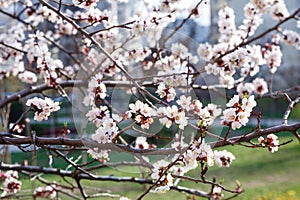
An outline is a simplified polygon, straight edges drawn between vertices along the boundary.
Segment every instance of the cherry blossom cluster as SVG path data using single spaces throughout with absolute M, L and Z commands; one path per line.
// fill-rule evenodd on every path
M 203 105 L 201 101 L 197 99 L 191 103 L 190 108 L 193 112 L 193 114 L 197 116 L 197 123 L 199 127 L 206 128 L 210 127 L 213 123 L 217 116 L 218 117 L 221 113 L 221 107 L 220 109 L 217 105 L 210 103 L 207 106 L 203 107 Z
M 143 8 L 148 10 L 145 12 L 139 13 L 142 11 L 138 10 L 137 10 L 133 12 L 137 13 L 128 19 L 135 22 L 132 24 L 131 35 L 136 36 L 147 36 L 146 40 L 150 45 L 151 47 L 155 47 L 155 44 L 158 40 L 162 33 L 163 29 L 163 28 L 167 26 L 169 22 L 171 22 L 175 20 L 174 16 L 174 12 L 166 10 L 164 11 L 149 7 L 147 8 Z
M 206 144 L 204 139 L 203 138 L 199 138 L 199 139 L 194 141 L 191 147 L 191 149 L 187 150 L 183 155 L 183 159 L 184 167 L 188 170 L 194 169 L 198 166 L 198 162 L 203 162 L 205 163 L 209 166 L 213 166 L 214 164 L 214 153 L 211 148 L 210 145 Z
M 157 110 L 157 114 L 161 123 L 167 127 L 165 128 L 170 128 L 173 123 L 175 123 L 179 128 L 183 130 L 185 126 L 189 125 L 188 124 L 188 118 L 184 109 L 179 108 L 175 105 L 171 105 L 173 106 L 161 107 Z
M 72 0 L 73 4 L 74 4 L 79 7 L 82 8 L 86 9 L 89 10 L 87 9 L 93 8 L 98 4 L 96 3 L 100 0 Z
M 225 150 L 219 151 L 218 150 L 212 151 L 212 150 L 211 146 L 207 144 L 203 138 L 199 138 L 199 139 L 195 141 L 192 145 L 191 150 L 188 150 L 186 154 L 183 159 L 185 166 L 189 166 L 188 169 L 192 169 L 198 166 L 198 162 L 200 161 L 205 162 L 208 166 L 212 166 L 215 164 L 219 167 L 229 167 L 232 161 L 235 160 L 235 156 L 232 153 Z
M 175 99 L 176 93 L 175 88 L 179 86 L 183 86 L 191 83 L 192 74 L 191 76 L 187 81 L 187 74 L 192 73 L 192 68 L 189 66 L 198 62 L 198 58 L 190 53 L 189 52 L 187 47 L 182 44 L 178 43 L 173 43 L 170 49 L 171 54 L 163 56 L 162 54 L 156 55 L 159 59 L 156 61 L 155 66 L 159 71 L 156 73 L 162 78 L 155 78 L 155 81 L 159 83 L 156 92 L 161 98 L 165 98 L 169 103 Z M 146 64 L 151 65 L 151 61 Z
M 117 122 L 123 119 L 114 120 L 111 116 L 110 111 L 106 105 L 101 105 L 103 100 L 107 97 L 106 85 L 102 82 L 103 74 L 99 73 L 93 76 L 88 84 L 87 94 L 82 102 L 86 106 L 91 106 L 91 108 L 86 114 L 88 121 L 92 122 L 97 128 L 95 132 L 91 135 L 91 139 L 96 142 L 100 144 L 111 143 L 118 131 Z M 90 156 L 102 162 L 106 162 L 109 158 L 109 154 L 110 150 L 103 150 L 96 147 L 88 150 Z M 113 117 L 117 119 L 121 117 L 115 116 Z
M 38 71 L 44 79 L 45 84 L 52 86 L 56 85 L 61 79 L 60 75 L 58 72 L 64 68 L 63 62 L 59 59 L 54 58 L 52 53 L 49 51 L 49 47 L 47 39 L 44 37 L 49 37 L 44 34 L 45 33 L 40 31 L 36 31 L 34 34 L 30 34 L 29 33 L 28 38 L 25 42 L 24 48 L 27 52 L 27 58 L 29 61 L 31 65 L 36 65 L 36 67 Z
M 173 185 L 173 178 L 171 174 L 172 173 L 167 172 L 168 167 L 170 163 L 164 160 L 160 160 L 153 164 L 153 167 L 151 177 L 156 183 L 157 187 L 156 187 L 155 191 L 160 192 L 169 190 L 171 185 Z
M 248 37 L 249 36 L 252 36 L 260 25 L 264 22 L 263 21 L 262 15 L 258 10 L 253 4 L 253 3 L 250 2 L 246 4 L 243 9 L 244 11 L 245 18 L 243 21 L 243 23 L 239 28 L 245 32 L 247 32 Z
M 272 44 L 266 43 L 263 49 L 262 48 L 263 57 L 265 58 L 267 66 L 268 65 L 270 69 L 271 74 L 272 73 L 274 73 L 278 70 L 277 69 L 281 64 L 282 52 L 277 40 L 277 37 L 274 37 Z
M 25 70 L 25 66 L 23 60 L 24 53 L 20 51 L 16 50 L 18 49 L 22 49 L 23 47 L 22 41 L 26 38 L 25 37 L 26 28 L 23 24 L 19 23 L 14 26 L 9 26 L 5 29 L 1 31 L 0 38 L 0 42 L 2 42 L 7 45 L 9 45 L 13 47 L 15 47 L 15 49 L 1 46 L 1 50 L 2 52 L 0 55 L 0 60 L 3 66 L 0 70 L 0 79 L 11 76 L 17 76 L 19 72 L 24 72 Z
M 91 79 L 88 84 L 88 87 L 87 92 L 88 92 L 83 101 L 84 105 L 88 106 L 88 105 L 92 106 L 96 106 L 101 104 L 103 99 L 107 96 L 107 92 L 105 84 L 102 82 L 103 76 L 100 72 L 93 77 Z
M 176 133 L 174 139 L 173 144 L 172 142 L 171 147 L 175 149 L 177 151 L 179 151 L 183 149 L 188 146 L 188 144 L 184 142 L 184 136 L 181 134 Z
M 63 62 L 59 59 L 57 59 L 56 51 L 50 51 L 51 43 L 50 41 L 60 43 L 60 38 L 64 35 L 73 35 L 77 33 L 77 30 L 69 23 L 65 21 L 55 12 L 45 6 L 39 6 L 35 7 L 31 1 L 27 0 L 23 2 L 26 7 L 24 9 L 26 16 L 24 22 L 31 24 L 33 26 L 27 26 L 21 23 L 13 24 L 4 32 L 0 34 L 0 41 L 14 48 L 4 47 L 7 55 L 2 54 L 0 60 L 4 60 L 7 67 L 3 72 L 1 68 L 1 74 L 0 78 L 11 75 L 16 76 L 23 82 L 32 84 L 38 81 L 38 72 L 43 77 L 46 84 L 50 86 L 53 86 L 59 82 L 61 78 L 59 71 L 64 71 L 66 75 L 71 68 L 71 72 L 74 72 L 75 66 L 71 66 L 64 68 Z M 44 22 L 44 18 L 55 25 L 55 32 L 50 30 L 46 33 L 38 30 L 33 31 L 33 28 Z M 28 61 L 24 62 L 24 54 L 29 62 L 29 66 L 26 66 Z
M 2 7 L 6 8 L 10 6 L 11 4 L 15 3 L 15 0 L 0 0 L 0 7 Z
M 258 142 L 263 146 L 266 146 L 270 152 L 274 153 L 274 152 L 278 151 L 279 146 L 279 142 L 278 137 L 274 134 L 270 134 L 265 138 L 261 136 L 258 138 Z
M 55 184 L 50 184 L 52 185 L 48 185 L 44 187 L 40 186 L 35 189 L 34 192 L 35 197 L 40 197 L 44 198 L 55 199 L 57 197 L 56 186 Z
M 186 97 L 185 95 L 181 95 L 179 99 L 175 102 L 179 105 L 172 105 L 168 106 L 160 107 L 156 109 L 151 108 L 147 103 L 143 103 L 139 100 L 129 105 L 130 110 L 126 113 L 131 113 L 135 114 L 135 121 L 140 125 L 142 129 L 149 129 L 150 124 L 152 124 L 156 116 L 159 119 L 160 123 L 166 126 L 166 128 L 170 128 L 173 124 L 177 126 L 182 130 L 189 124 L 188 118 L 189 120 L 188 113 L 193 114 L 197 119 L 198 126 L 207 128 L 212 125 L 215 118 L 221 114 L 221 109 L 216 105 L 211 103 L 204 107 L 202 103 L 198 100 L 192 101 L 191 96 Z
M 94 124 L 97 128 L 95 132 L 91 135 L 91 139 L 99 144 L 112 143 L 112 141 L 118 133 L 118 129 L 116 120 L 115 120 L 110 117 L 111 115 L 110 111 L 109 111 L 107 106 L 100 106 L 98 107 L 92 107 L 92 109 L 88 111 L 89 112 L 85 115 L 87 116 L 89 121 L 93 122 Z M 102 162 L 106 162 L 109 158 L 109 154 L 110 150 L 104 150 L 97 148 L 93 148 L 88 150 L 88 152 L 90 156 Z
M 107 96 L 107 92 L 105 84 L 102 81 L 103 77 L 102 73 L 98 73 L 91 78 L 88 84 L 87 94 L 82 101 L 85 106 L 91 106 L 91 108 L 86 114 L 87 120 L 91 122 L 97 127 L 95 133 L 91 134 L 91 139 L 99 144 L 112 143 L 112 141 L 118 132 L 117 122 L 121 120 L 119 116 L 112 116 L 116 119 L 111 118 L 111 114 L 109 109 L 106 105 L 102 105 L 104 100 Z M 103 150 L 96 147 L 90 149 L 87 151 L 91 157 L 100 161 L 101 162 L 107 162 L 109 159 L 109 154 L 110 150 Z M 117 119 L 119 120 L 114 120 Z
M 266 13 L 270 14 L 274 19 L 279 20 L 286 18 L 289 14 L 286 8 L 284 1 L 262 0 L 253 0 L 246 4 L 244 8 L 245 18 L 242 25 L 237 29 L 235 22 L 235 17 L 233 9 L 227 6 L 219 11 L 219 19 L 218 23 L 220 35 L 219 44 L 211 45 L 207 43 L 200 44 L 198 50 L 200 57 L 208 62 L 205 68 L 207 73 L 219 76 L 219 84 L 226 85 L 229 90 L 234 87 L 236 83 L 235 73 L 239 71 L 241 77 L 254 76 L 260 71 L 260 66 L 267 64 L 270 68 L 271 73 L 275 73 L 277 69 L 281 64 L 282 53 L 279 45 L 278 44 L 278 39 L 270 44 L 267 43 L 262 49 L 259 45 L 254 45 L 236 48 L 237 45 L 242 44 L 250 36 L 254 34 L 256 30 L 263 21 L 261 16 Z M 295 31 L 285 30 L 281 33 L 283 34 L 282 42 L 299 48 L 299 35 Z M 237 48 L 236 50 L 226 55 L 223 55 L 226 51 Z M 213 60 L 216 62 L 211 62 Z
M 265 59 L 264 59 L 262 50 L 259 45 L 251 45 L 253 46 L 248 45 L 248 46 L 239 48 L 235 51 L 225 56 L 220 60 L 212 64 L 208 63 L 205 67 L 207 74 L 211 74 L 219 76 L 219 82 L 224 85 L 229 89 L 233 88 L 236 82 L 234 77 L 239 71 L 241 77 L 254 76 L 259 72 L 260 66 L 266 63 Z M 207 44 L 200 44 L 198 50 L 199 55 L 203 58 L 208 61 L 212 59 L 212 55 L 224 54 L 226 50 L 225 46 L 220 49 L 222 43 L 212 46 L 206 43 Z
M 241 41 L 243 37 L 244 32 L 236 29 L 235 18 L 234 10 L 231 8 L 227 6 L 226 6 L 218 12 L 219 19 L 218 22 L 219 31 L 221 35 L 219 39 L 219 42 L 223 43 L 227 43 L 233 45 L 239 44 Z
M 223 111 L 223 116 L 220 118 L 222 119 L 221 124 L 231 127 L 233 130 L 238 129 L 247 124 L 253 108 L 256 106 L 256 102 L 253 95 L 240 99 L 239 95 L 234 95 L 234 96 L 226 105 L 228 108 Z
M 221 114 L 221 110 L 217 105 L 210 103 L 207 106 L 203 107 L 203 105 L 201 101 L 197 99 L 193 101 L 191 96 L 186 97 L 185 95 L 181 95 L 177 101 L 175 102 L 181 107 L 179 108 L 175 105 L 163 108 L 159 108 L 158 111 L 159 115 L 163 116 L 164 112 L 166 117 L 161 118 L 159 122 L 163 123 L 168 129 L 172 124 L 174 121 L 182 130 L 187 125 L 188 121 L 188 117 L 187 116 L 189 112 L 197 117 L 197 123 L 199 127 L 205 127 L 207 128 L 212 125 L 215 118 Z
M 165 83 L 164 82 L 160 82 L 157 88 L 156 92 L 159 96 L 161 98 L 165 98 L 167 102 L 170 102 L 174 100 L 176 96 L 176 92 L 174 88 L 172 87 L 167 87 Z
M 19 172 L 10 170 L 5 172 L 0 172 L 0 179 L 3 180 L 4 191 L 3 192 L 1 195 L 1 196 L 5 196 L 8 193 L 16 193 L 21 190 L 22 182 L 18 180 L 19 179 L 18 174 L 18 173 Z
M 23 82 L 30 84 L 35 83 L 37 82 L 37 78 L 36 74 L 30 71 L 24 71 L 20 73 L 19 72 L 18 78 Z
M 107 106 L 100 106 L 98 107 L 92 108 L 91 111 L 90 109 L 86 115 L 86 116 L 88 119 L 88 120 L 93 122 L 97 128 L 103 125 L 103 121 L 110 118 L 110 111 L 109 111 Z
M 27 15 L 26 22 L 30 23 L 35 26 L 37 26 L 38 25 L 46 20 L 54 24 L 57 31 L 57 35 L 55 35 L 55 38 L 59 37 L 62 35 L 75 35 L 77 34 L 77 30 L 75 29 L 73 25 L 65 20 L 55 12 L 47 7 L 45 6 L 40 6 L 37 10 L 34 6 L 31 1 L 27 4 Z M 66 14 L 71 15 L 72 15 L 72 11 L 68 10 L 66 10 Z
M 129 104 L 130 112 L 131 113 L 135 114 L 134 118 L 137 123 L 138 124 L 140 125 L 142 129 L 149 129 L 150 124 L 152 124 L 154 120 L 153 117 L 157 115 L 156 111 L 152 108 L 146 103 L 144 103 L 138 100 L 133 104 Z
M 97 8 L 93 8 L 86 11 L 87 12 L 82 12 L 78 13 L 78 18 L 96 27 L 97 25 L 102 24 L 106 25 L 107 26 L 110 22 L 111 24 L 110 20 L 114 17 L 108 17 L 113 15 L 112 14 L 110 11 L 106 10 L 101 11 L 101 10 Z
M 92 148 L 87 151 L 87 152 L 93 159 L 97 160 L 102 163 L 106 163 L 109 159 L 109 154 L 110 150 L 103 150 L 96 147 L 94 148 Z
M 252 82 L 247 82 L 245 83 L 243 82 L 237 85 L 237 89 L 236 90 L 240 97 L 241 98 L 248 95 L 249 96 L 254 92 L 260 96 L 262 96 L 268 92 L 268 87 L 267 83 L 264 79 L 256 77 Z
M 229 167 L 232 161 L 235 160 L 235 156 L 230 152 L 229 152 L 226 150 L 219 151 L 215 150 L 214 153 L 214 158 L 215 164 L 219 167 Z
M 60 109 L 59 102 L 55 102 L 51 99 L 46 97 L 45 99 L 35 97 L 31 99 L 29 99 L 27 100 L 26 105 L 34 109 L 35 113 L 34 114 L 34 120 L 39 121 L 47 120 L 53 111 L 54 112 L 58 111 Z
M 286 7 L 285 2 L 284 0 L 251 0 L 251 2 L 258 11 L 263 14 L 266 13 L 270 14 L 273 19 L 278 20 L 282 20 L 290 15 Z
M 91 137 L 92 139 L 92 140 L 96 141 L 101 144 L 110 143 L 112 142 L 112 140 L 117 133 L 118 129 L 114 120 L 109 118 L 102 121 L 101 125 L 96 131 L 94 135 L 93 133 Z
M 115 121 L 113 119 L 109 118 L 105 119 L 101 122 L 102 125 L 96 130 L 94 134 L 91 135 L 91 139 L 99 144 L 112 143 L 112 141 L 118 132 L 118 128 Z M 109 154 L 110 150 L 108 149 L 100 149 L 96 147 L 94 148 L 92 148 L 87 151 L 91 157 L 104 163 L 108 161 L 109 159 Z
M 235 160 L 235 156 L 231 153 L 225 150 L 219 151 L 215 150 L 214 152 L 208 144 L 207 144 L 203 138 L 199 138 L 201 139 L 196 140 L 192 143 L 191 147 L 186 150 L 181 156 L 180 154 L 180 159 L 174 161 L 174 164 L 170 167 L 171 163 L 165 160 L 160 160 L 156 162 L 153 166 L 151 177 L 156 184 L 157 188 L 154 190 L 159 191 L 165 191 L 170 189 L 169 187 L 177 183 L 177 181 L 174 182 L 172 175 L 177 175 L 181 176 L 191 170 L 196 168 L 198 166 L 199 162 L 206 163 L 206 165 L 212 167 L 215 163 L 219 167 L 229 167 L 232 161 Z

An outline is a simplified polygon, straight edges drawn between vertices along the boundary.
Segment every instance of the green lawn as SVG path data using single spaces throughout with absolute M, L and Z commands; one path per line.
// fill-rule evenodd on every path
M 225 186 L 234 189 L 236 180 L 240 181 L 245 192 L 236 199 L 250 200 L 254 199 L 261 200 L 287 200 L 285 199 L 295 200 L 300 199 L 300 144 L 294 141 L 286 146 L 280 147 L 279 151 L 273 154 L 264 149 L 251 149 L 239 146 L 225 148 L 234 153 L 237 159 L 232 164 L 230 168 L 225 168 L 211 167 L 206 176 L 207 178 L 218 177 L 217 181 L 222 181 Z M 135 199 L 145 190 L 144 186 L 137 184 L 106 182 L 92 182 L 82 181 L 83 185 L 88 188 L 92 186 L 96 186 L 100 190 L 104 192 L 113 192 Z M 177 199 L 187 199 L 192 196 L 174 191 L 170 191 L 163 195 L 159 195 L 151 193 L 144 198 L 149 200 L 156 199 L 172 200 Z M 100 175 L 131 176 L 137 176 L 137 173 L 130 173 L 127 171 L 138 171 L 132 167 L 128 167 L 117 171 L 110 168 L 104 168 L 96 172 Z M 187 182 L 183 182 L 179 185 L 190 187 L 197 189 L 207 189 L 201 184 Z M 25 158 L 30 159 L 23 154 L 19 153 L 11 155 L 13 162 L 19 162 Z M 43 152 L 38 157 L 39 164 L 43 165 L 47 165 L 48 159 Z M 31 182 L 26 178 L 23 182 L 23 189 L 31 188 Z M 199 177 L 199 169 L 197 169 L 187 174 L 195 178 Z M 59 182 L 62 181 L 61 178 L 54 176 L 43 176 L 45 178 Z M 61 166 L 61 161 L 54 160 L 54 167 Z M 287 141 L 291 137 L 280 137 L 281 142 Z M 97 199 L 113 199 L 106 197 L 98 197 Z M 61 196 L 62 199 L 68 199 L 67 197 Z M 93 190 L 87 189 L 91 192 Z

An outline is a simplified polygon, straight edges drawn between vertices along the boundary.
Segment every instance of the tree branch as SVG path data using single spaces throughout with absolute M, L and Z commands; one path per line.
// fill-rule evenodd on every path
M 23 171 L 37 173 L 42 173 L 56 175 L 64 177 L 69 177 L 74 178 L 74 172 L 55 168 L 48 168 L 37 166 L 28 166 L 20 165 L 14 164 L 16 165 L 10 164 L 0 163 L 0 169 L 3 170 L 8 170 Z M 96 176 L 92 177 L 87 175 L 83 173 L 77 173 L 76 177 L 77 176 L 79 180 L 85 179 L 86 180 L 104 181 L 123 182 L 128 182 L 142 184 L 153 184 L 152 180 L 148 179 L 132 177 L 127 177 L 105 176 Z M 209 197 L 209 195 L 205 192 L 180 186 L 171 186 L 170 189 L 175 190 L 181 192 L 185 192 L 189 194 L 191 194 L 202 197 Z
M 62 145 L 76 147 L 83 147 L 85 146 L 89 148 L 110 149 L 121 152 L 126 152 L 134 154 L 151 155 L 165 155 L 176 154 L 179 152 L 172 148 L 143 149 L 136 149 L 131 146 L 122 144 L 111 144 L 113 143 L 100 144 L 94 141 L 87 139 L 74 139 L 61 137 L 57 138 L 41 137 L 36 137 L 34 142 L 31 137 L 7 137 L 7 132 L 2 132 L 0 135 L 0 144 L 17 145 L 32 145 L 34 144 L 40 147 L 54 145 Z M 248 142 L 255 138 L 273 133 L 277 133 L 286 131 L 294 134 L 300 127 L 300 122 L 290 125 L 280 125 L 254 131 L 246 135 L 238 136 L 229 138 L 225 141 L 223 140 L 209 143 L 212 148 L 236 144 L 243 142 Z
M 233 52 L 240 47 L 245 46 L 263 37 L 269 33 L 275 30 L 276 30 L 283 24 L 289 20 L 295 18 L 300 11 L 300 8 L 297 9 L 297 10 L 288 17 L 283 20 L 278 22 L 277 24 L 270 28 L 258 35 L 254 37 L 249 40 L 244 41 L 242 42 L 238 45 L 232 49 L 227 51 L 223 54 L 214 59 L 216 61 L 225 56 Z

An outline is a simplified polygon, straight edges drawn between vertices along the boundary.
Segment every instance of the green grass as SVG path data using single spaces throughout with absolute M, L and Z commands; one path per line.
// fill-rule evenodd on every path
M 279 151 L 272 154 L 265 149 L 252 149 L 239 146 L 234 146 L 226 147 L 226 149 L 232 152 L 237 158 L 229 168 L 219 168 L 216 166 L 210 168 L 206 176 L 209 180 L 217 176 L 217 181 L 221 181 L 224 185 L 230 189 L 235 189 L 237 180 L 242 183 L 242 187 L 246 191 L 236 199 L 251 200 L 286 200 L 284 199 L 295 200 L 300 199 L 300 145 L 295 140 L 291 143 L 279 148 Z M 81 181 L 85 187 L 97 187 L 98 190 L 105 192 L 111 192 L 129 197 L 134 200 L 147 188 L 139 184 L 127 183 Z M 124 167 L 118 171 L 111 168 L 104 168 L 97 171 L 98 175 L 133 176 L 138 176 L 139 174 L 130 172 L 137 172 L 138 169 L 131 167 Z M 144 199 L 148 200 L 157 199 L 171 200 L 180 199 L 185 199 L 192 196 L 174 191 L 171 191 L 161 195 L 152 193 L 148 194 Z M 209 189 L 200 183 L 182 182 L 179 185 L 201 190 Z M 30 155 L 26 157 L 21 153 L 16 153 L 12 155 L 12 162 L 20 162 L 24 159 L 30 160 Z M 38 161 L 39 165 L 47 166 L 48 159 L 44 151 L 38 154 Z M 51 181 L 62 182 L 61 177 L 45 175 L 44 178 Z M 31 183 L 27 178 L 23 180 L 23 189 L 28 189 L 32 187 Z M 198 168 L 187 174 L 192 177 L 198 178 L 200 172 Z M 53 167 L 65 167 L 62 161 L 54 159 Z M 280 137 L 281 142 L 287 141 L 291 137 Z M 107 197 L 98 197 L 97 199 L 112 199 Z M 62 195 L 61 199 L 68 199 L 66 196 Z M 89 192 L 94 193 L 91 189 L 88 189 Z M 74 158 L 77 155 L 73 154 Z M 116 160 L 116 157 L 111 158 Z

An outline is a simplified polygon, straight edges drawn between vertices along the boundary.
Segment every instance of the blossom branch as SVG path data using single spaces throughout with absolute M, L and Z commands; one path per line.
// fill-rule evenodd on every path
M 130 25 L 136 22 L 135 20 L 133 21 L 132 21 L 122 24 L 118 25 L 114 25 L 110 27 L 103 29 L 102 29 L 89 33 L 90 36 L 92 36 L 101 32 L 110 30 L 116 28 L 122 28 L 131 29 L 131 28 L 127 26 Z
M 56 175 L 63 177 L 68 177 L 72 178 L 76 177 L 80 180 L 88 180 L 103 181 L 124 182 L 129 182 L 141 184 L 153 184 L 152 180 L 148 179 L 132 177 L 127 177 L 105 176 L 96 176 L 92 177 L 87 175 L 87 174 L 82 173 L 78 173 L 71 171 L 64 170 L 55 168 L 49 168 L 37 166 L 27 166 L 23 165 L 13 164 L 0 163 L 0 169 L 3 170 L 7 170 L 22 171 L 36 173 L 42 173 Z M 202 197 L 210 197 L 207 193 L 197 190 L 184 187 L 180 186 L 171 186 L 170 188 L 177 191 L 181 192 L 185 192 L 189 194 L 191 194 Z
M 134 81 L 133 77 L 127 72 L 120 62 L 116 61 L 109 52 L 107 52 L 97 40 L 89 34 L 86 30 L 82 29 L 79 25 L 69 18 L 60 12 L 57 12 L 57 9 L 52 6 L 43 0 L 39 0 L 39 2 L 40 2 L 51 10 L 55 12 L 65 20 L 68 22 L 83 35 L 90 39 L 91 40 L 93 44 L 95 44 L 98 49 L 110 60 L 116 65 L 116 67 L 120 69 L 125 75 L 127 77 L 131 80 L 133 84 L 137 87 L 139 91 L 145 94 L 158 103 L 162 104 L 167 105 L 165 102 L 157 98 L 144 88 L 136 81 Z
M 12 102 L 17 101 L 29 95 L 34 94 L 38 94 L 43 92 L 47 90 L 55 89 L 55 88 L 46 84 L 39 84 L 41 85 L 33 86 L 29 87 L 5 97 L 3 100 L 0 100 L 0 109 L 7 105 L 7 104 Z M 86 85 L 86 83 L 82 80 L 65 80 L 67 81 L 62 81 L 57 83 L 56 85 L 62 87 L 62 88 L 73 87 L 81 87 Z M 115 87 L 132 87 L 134 84 L 130 81 L 103 81 L 107 88 L 108 87 L 114 88 Z M 193 84 L 192 87 L 195 90 L 209 90 L 215 88 L 226 88 L 226 86 L 222 85 L 212 85 L 208 86 L 204 85 Z M 154 87 L 155 83 L 151 81 L 145 81 L 139 86 L 144 87 Z M 185 88 L 185 86 L 181 86 L 178 88 Z M 168 75 L 173 77 L 173 74 Z
M 75 147 L 81 147 L 85 146 L 91 148 L 108 149 L 112 149 L 118 151 L 123 151 L 130 153 L 146 155 L 161 155 L 176 154 L 179 152 L 175 150 L 177 149 L 169 148 L 145 149 L 136 149 L 128 145 L 118 144 L 110 144 L 112 143 L 100 144 L 96 142 L 86 139 L 74 139 L 61 137 L 59 138 L 40 137 L 36 137 L 34 142 L 31 137 L 26 137 L 14 138 L 5 136 L 7 133 L 4 132 L 0 138 L 0 144 L 21 145 L 31 145 L 35 143 L 39 147 L 47 145 L 63 145 Z M 251 140 L 260 136 L 264 136 L 273 133 L 286 132 L 284 131 L 293 133 L 300 129 L 300 123 L 296 123 L 291 125 L 280 125 L 254 131 L 246 135 L 231 137 L 226 140 L 219 141 L 208 143 L 214 148 L 235 144 L 238 144 L 242 142 L 247 142 Z M 186 148 L 182 149 L 185 150 Z
M 269 33 L 273 31 L 278 30 L 280 26 L 289 20 L 295 18 L 295 16 L 297 16 L 300 11 L 300 8 L 299 8 L 293 12 L 290 16 L 278 22 L 277 24 L 270 28 L 258 35 L 246 41 L 241 42 L 241 43 L 232 49 L 227 51 L 224 53 L 220 55 L 216 58 L 213 60 L 217 61 L 219 60 L 226 55 L 227 55 L 233 52 L 240 47 L 245 46 L 252 43 L 253 42 L 263 37 Z
M 235 144 L 239 144 L 241 142 L 248 142 L 255 138 L 273 133 L 273 134 L 286 131 L 289 132 L 291 132 L 293 135 L 299 128 L 300 130 L 300 123 L 296 123 L 292 125 L 282 125 L 274 126 L 269 128 L 257 130 L 252 132 L 246 136 L 239 136 L 228 138 L 228 140 L 226 141 L 219 141 L 210 143 L 210 145 L 214 148 L 220 147 L 223 146 Z

